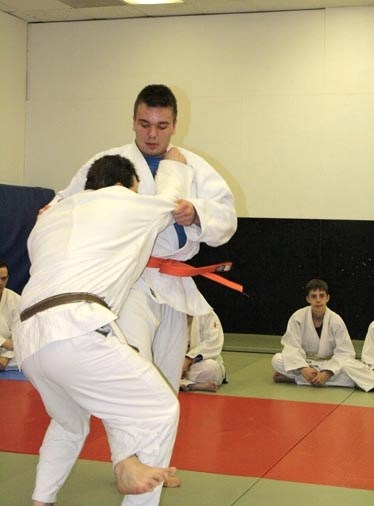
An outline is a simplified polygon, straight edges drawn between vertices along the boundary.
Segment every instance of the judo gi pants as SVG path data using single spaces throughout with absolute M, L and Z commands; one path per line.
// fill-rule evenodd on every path
M 118 323 L 130 344 L 138 348 L 139 352 L 142 356 L 155 364 L 169 382 L 175 392 L 178 392 L 184 359 L 188 344 L 188 336 L 187 317 L 185 313 L 180 312 L 165 304 L 160 304 L 156 302 L 146 288 L 138 282 L 132 288 L 124 306 L 121 311 Z
M 284 365 L 283 357 L 281 353 L 276 353 L 272 358 L 272 365 L 275 370 L 281 374 L 291 379 L 295 380 L 296 384 L 308 386 L 310 383 L 304 379 L 301 373 L 297 370 L 286 371 Z M 342 371 L 332 376 L 326 381 L 325 386 L 332 386 L 351 387 L 351 388 L 355 386 L 354 382 L 348 377 L 349 376 Z M 324 360 L 307 360 L 309 367 L 312 367 L 320 371 L 324 369 Z
M 191 365 L 185 376 L 186 379 L 195 383 L 199 383 L 213 381 L 217 383 L 217 385 L 221 385 L 225 377 L 225 370 L 223 366 L 214 359 L 207 359 L 195 363 Z
M 363 390 L 367 392 L 374 388 L 374 366 L 366 364 L 356 359 L 351 359 L 346 362 L 343 367 L 344 372 Z
M 168 467 L 177 429 L 180 406 L 174 393 L 152 364 L 145 360 L 130 347 L 122 343 L 111 333 L 106 337 L 95 331 L 82 336 L 50 343 L 24 361 L 21 368 L 39 392 L 49 415 L 52 419 L 46 433 L 41 447 L 33 499 L 44 502 L 53 503 L 81 450 L 89 430 L 89 419 L 91 414 L 102 420 L 108 437 L 113 465 L 135 454 L 142 463 L 152 466 Z M 155 506 L 159 504 L 162 484 L 149 493 L 124 496 L 121 506 Z

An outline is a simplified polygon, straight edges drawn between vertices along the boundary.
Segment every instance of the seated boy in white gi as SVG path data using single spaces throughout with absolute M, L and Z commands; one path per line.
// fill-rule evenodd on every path
M 215 392 L 220 385 L 225 381 L 225 368 L 221 354 L 224 341 L 224 335 L 221 323 L 217 315 L 212 311 L 205 315 L 192 317 L 188 314 L 189 332 L 189 344 L 187 353 L 185 357 L 180 385 L 180 389 L 186 391 L 192 390 L 211 391 Z
M 12 329 L 18 318 L 18 307 L 20 296 L 15 292 L 5 287 L 9 277 L 9 268 L 6 262 L 0 259 L 0 371 L 4 371 L 7 369 L 13 369 L 17 368 L 14 356 L 12 336 Z
M 327 307 L 330 297 L 327 283 L 318 279 L 313 279 L 305 286 L 306 299 L 309 305 L 295 312 L 289 319 L 287 329 L 281 341 L 283 347 L 282 352 L 274 355 L 272 359 L 272 365 L 275 370 L 273 377 L 275 382 L 294 382 L 299 385 L 325 386 L 338 386 L 353 387 L 355 383 L 341 370 L 346 361 L 355 357 L 355 352 L 345 324 L 341 317 Z
M 158 196 L 139 195 L 135 193 L 139 179 L 132 162 L 119 156 L 106 156 L 94 162 L 87 175 L 86 190 L 76 194 L 44 212 L 39 218 L 28 239 L 28 249 L 31 262 L 30 278 L 22 293 L 19 329 L 14 332 L 16 358 L 24 373 L 39 392 L 51 420 L 41 447 L 32 506 L 46 506 L 55 503 L 57 495 L 79 455 L 89 430 L 89 419 L 92 414 L 102 420 L 108 437 L 118 491 L 125 495 L 121 506 L 158 506 L 163 481 L 175 473 L 175 468 L 168 467 L 178 423 L 179 407 L 175 394 L 153 365 L 128 345 L 115 320 L 131 288 L 147 263 L 157 234 L 174 221 L 173 214 L 179 207 L 180 199 L 193 180 L 193 170 L 185 164 L 185 158 L 172 147 L 161 163 L 157 176 Z
M 362 350 L 361 361 L 354 359 L 348 360 L 343 367 L 344 372 L 363 390 L 367 392 L 374 388 L 374 321 L 369 326 Z

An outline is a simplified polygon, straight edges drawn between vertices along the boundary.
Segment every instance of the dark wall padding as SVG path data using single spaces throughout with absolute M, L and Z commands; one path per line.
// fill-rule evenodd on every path
M 248 297 L 199 276 L 195 278 L 197 285 L 220 317 L 225 332 L 231 333 L 280 335 L 284 333 L 289 316 L 297 309 L 306 305 L 303 287 L 312 277 L 320 277 L 329 283 L 331 295 L 330 308 L 339 313 L 343 318 L 353 339 L 364 339 L 369 323 L 374 320 L 374 222 L 366 221 L 283 219 L 239 218 L 238 229 L 233 238 L 225 245 L 214 249 L 202 244 L 200 253 L 190 263 L 194 265 L 206 265 L 228 260 L 233 261 L 233 269 L 226 277 L 243 285 Z M 26 244 L 27 238 L 35 222 L 38 210 L 54 197 L 54 191 L 50 189 L 5 185 L 0 184 L 0 257 L 9 263 L 11 272 L 8 287 L 20 293 L 28 279 L 30 263 L 28 258 Z
M 29 234 L 35 223 L 39 209 L 52 200 L 55 194 L 53 190 L 44 188 L 19 186 L 0 184 L 0 258 L 8 263 L 10 270 L 10 276 L 7 287 L 20 294 L 29 277 L 29 270 L 30 264 L 27 252 L 26 242 Z
M 214 249 L 203 245 L 199 254 L 191 263 L 195 265 L 204 265 L 229 260 L 233 261 L 233 270 L 225 277 L 243 284 L 250 298 L 201 277 L 195 278 L 197 285 L 220 317 L 225 331 L 229 333 L 245 333 L 279 335 L 284 334 L 289 316 L 297 309 L 306 305 L 303 287 L 311 278 L 318 277 L 328 282 L 331 295 L 329 307 L 343 317 L 352 339 L 364 339 L 369 323 L 374 320 L 374 221 L 284 219 L 239 218 L 237 234 L 225 245 Z

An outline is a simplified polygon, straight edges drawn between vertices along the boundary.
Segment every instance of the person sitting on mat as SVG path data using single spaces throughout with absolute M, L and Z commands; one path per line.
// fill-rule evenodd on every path
M 14 356 L 12 336 L 12 328 L 18 317 L 18 308 L 20 297 L 20 295 L 6 287 L 9 277 L 9 268 L 6 262 L 0 259 L 0 372 L 9 369 L 16 369 L 17 367 Z
M 369 326 L 364 342 L 361 356 L 361 360 L 353 359 L 347 361 L 343 368 L 344 372 L 356 383 L 356 385 L 366 392 L 374 389 L 374 321 Z
M 193 317 L 188 314 L 189 334 L 189 341 L 188 350 L 185 357 L 180 385 L 180 389 L 186 391 L 195 390 L 215 392 L 220 385 L 226 381 L 226 377 L 225 368 L 221 354 L 224 341 L 224 335 L 221 323 L 217 315 L 212 310 L 210 313 L 200 316 Z
M 324 386 L 336 386 L 353 387 L 354 383 L 342 369 L 346 361 L 355 358 L 355 351 L 346 326 L 341 317 L 326 306 L 330 299 L 328 284 L 324 281 L 319 279 L 313 279 L 306 284 L 305 291 L 308 306 L 298 310 L 290 317 L 286 332 L 283 336 L 281 342 L 283 347 L 282 352 L 274 355 L 272 359 L 272 365 L 275 370 L 273 377 L 275 382 L 289 382 L 301 385 Z

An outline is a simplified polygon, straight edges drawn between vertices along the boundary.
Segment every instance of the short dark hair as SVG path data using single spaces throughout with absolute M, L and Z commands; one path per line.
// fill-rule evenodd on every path
M 1 268 L 5 267 L 7 270 L 9 275 L 9 267 L 7 263 L 8 262 L 3 261 L 5 260 L 0 259 L 0 268 Z
M 171 90 L 166 85 L 160 84 L 153 84 L 147 86 L 141 90 L 136 99 L 134 105 L 134 119 L 137 112 L 138 106 L 142 103 L 146 104 L 149 107 L 160 107 L 171 108 L 173 112 L 173 117 L 175 122 L 177 115 L 177 101 L 175 96 Z
M 85 189 L 95 190 L 115 185 L 117 183 L 121 183 L 124 187 L 129 188 L 133 185 L 134 179 L 140 181 L 134 166 L 131 161 L 119 155 L 107 155 L 94 161 L 88 171 Z
M 305 286 L 305 293 L 307 297 L 311 291 L 319 289 L 320 291 L 324 291 L 327 294 L 329 294 L 329 289 L 328 284 L 324 281 L 320 279 L 311 279 Z

